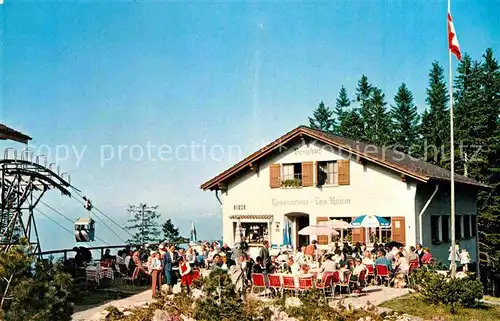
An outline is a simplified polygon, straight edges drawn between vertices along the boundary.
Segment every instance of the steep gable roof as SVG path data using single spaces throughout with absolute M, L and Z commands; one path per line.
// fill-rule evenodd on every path
M 437 166 L 386 147 L 385 148 L 330 134 L 323 131 L 304 126 L 300 126 L 282 136 L 249 156 L 223 172 L 201 185 L 202 190 L 211 190 L 218 189 L 218 184 L 223 182 L 232 177 L 237 173 L 252 164 L 256 162 L 287 143 L 298 137 L 307 136 L 318 141 L 325 143 L 362 158 L 423 182 L 428 182 L 433 180 L 442 181 L 450 181 L 451 176 L 451 172 L 441 167 Z M 455 182 L 457 183 L 475 186 L 485 188 L 489 186 L 459 174 L 455 174 Z

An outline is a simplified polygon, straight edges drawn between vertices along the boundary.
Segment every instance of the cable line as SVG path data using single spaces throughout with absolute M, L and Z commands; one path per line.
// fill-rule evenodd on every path
M 98 220 L 107 228 L 124 243 L 128 243 L 112 229 L 98 216 L 91 210 L 89 211 L 94 214 L 94 217 Z M 84 206 L 85 206 L 85 203 L 76 198 L 72 198 L 74 199 L 78 202 Z
M 59 211 L 53 208 L 53 207 L 42 201 L 39 202 L 41 203 L 50 209 L 64 218 L 73 224 L 74 224 L 74 221 L 69 218 L 65 215 Z M 127 243 L 121 238 L 103 222 L 103 225 L 107 227 L 114 233 L 115 233 L 122 242 Z M 97 237 L 95 237 L 97 240 L 102 242 L 106 244 L 106 245 L 110 245 L 109 243 Z M 40 212 L 46 216 L 48 215 L 41 212 L 38 208 L 34 208 L 36 209 Z M 70 231 L 73 237 L 74 235 L 74 233 Z M 58 222 L 57 224 L 61 226 Z M 101 219 L 99 218 L 98 218 L 99 220 Z M 67 229 L 65 228 L 68 231 Z
M 121 225 L 116 222 L 110 217 L 103 212 L 98 208 L 94 206 L 91 207 L 94 209 L 109 220 L 119 228 L 129 235 L 130 237 L 134 238 L 134 235 L 132 234 L 121 226 Z M 72 187 L 79 196 L 83 199 L 84 196 L 82 195 L 81 194 L 76 188 Z M 85 205 L 83 202 L 76 198 L 72 196 L 72 198 L 73 198 L 79 202 L 81 203 L 79 204 Z M 95 214 L 92 210 L 90 211 Z

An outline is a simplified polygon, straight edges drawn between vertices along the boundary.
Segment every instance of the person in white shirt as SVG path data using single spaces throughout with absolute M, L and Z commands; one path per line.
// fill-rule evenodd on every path
M 153 252 L 151 257 L 152 257 L 150 268 L 152 276 L 152 297 L 155 298 L 157 289 L 161 291 L 162 281 L 163 276 L 162 273 L 162 263 L 159 257 L 159 253 Z
M 375 262 L 374 261 L 372 255 L 372 253 L 368 251 L 365 251 L 364 254 L 362 261 L 363 264 L 366 265 L 374 265 Z
M 288 261 L 288 266 L 290 270 L 291 274 L 299 274 L 301 270 L 300 265 L 296 262 L 295 262 L 293 258 L 290 257 Z
M 207 266 L 210 268 L 214 260 L 214 256 L 218 253 L 217 252 L 214 247 L 211 247 L 209 252 L 207 256 Z
M 367 270 L 366 266 L 359 257 L 356 259 L 355 260 L 355 266 L 352 273 L 351 280 L 352 281 L 358 281 L 359 279 L 359 277 L 362 271 Z
M 130 251 L 126 256 L 124 260 L 124 263 L 127 270 L 128 272 L 130 269 L 130 262 L 132 258 L 132 252 Z
M 300 251 L 295 254 L 294 261 L 297 262 L 304 262 L 305 260 L 305 252 L 306 248 L 307 247 L 303 246 Z
M 409 263 L 406 257 L 401 252 L 397 252 L 395 256 L 395 263 L 393 266 L 394 271 L 396 274 L 399 273 L 407 274 L 409 270 Z
M 336 269 L 336 265 L 337 265 L 335 261 L 333 261 L 332 256 L 333 255 L 327 255 L 326 254 L 325 259 L 321 266 L 321 272 L 331 271 L 335 271 Z

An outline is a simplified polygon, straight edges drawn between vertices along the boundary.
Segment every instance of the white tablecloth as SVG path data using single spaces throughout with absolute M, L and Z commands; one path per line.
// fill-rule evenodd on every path
M 112 269 L 107 267 L 99 267 L 91 266 L 85 268 L 87 279 L 90 280 L 98 281 L 102 279 L 107 278 L 113 280 L 114 278 L 114 274 Z
M 295 287 L 299 288 L 299 278 L 312 278 L 313 276 L 313 274 L 304 274 L 300 275 L 294 274 L 278 273 L 275 275 L 279 275 L 281 279 L 282 285 L 283 283 L 283 276 L 289 276 L 294 277 L 295 285 Z

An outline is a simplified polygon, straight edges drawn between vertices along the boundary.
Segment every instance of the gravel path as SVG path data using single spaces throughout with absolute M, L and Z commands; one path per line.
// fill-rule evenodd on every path
M 142 306 L 148 303 L 153 302 L 151 289 L 145 291 L 137 294 L 126 298 L 109 302 L 105 304 L 82 311 L 73 314 L 72 320 L 77 321 L 94 321 L 101 320 L 103 317 L 107 306 L 113 306 L 117 308 L 122 308 L 124 309 L 137 307 Z M 178 284 L 173 288 L 173 292 L 176 293 L 180 292 L 180 285 Z
M 132 296 L 127 298 L 106 303 L 106 304 L 73 314 L 73 321 L 94 321 L 101 320 L 105 314 L 106 307 L 111 306 L 126 309 L 141 306 L 153 301 L 151 297 L 151 289 Z M 356 308 L 365 307 L 368 303 L 368 302 L 374 305 L 378 305 L 384 302 L 410 293 L 409 289 L 398 289 L 381 286 L 371 286 L 364 289 L 366 290 L 360 296 L 352 296 L 348 297 L 343 300 L 347 305 L 351 304 Z M 180 287 L 178 284 L 174 289 L 174 293 L 180 292 Z M 385 309 L 381 308 L 382 312 Z
M 382 304 L 383 302 L 391 300 L 395 298 L 403 296 L 411 292 L 409 289 L 398 289 L 389 287 L 381 286 L 372 286 L 365 288 L 362 294 L 358 296 L 354 296 L 344 299 L 345 304 L 352 304 L 356 308 L 360 308 L 365 306 L 369 303 L 376 306 Z

